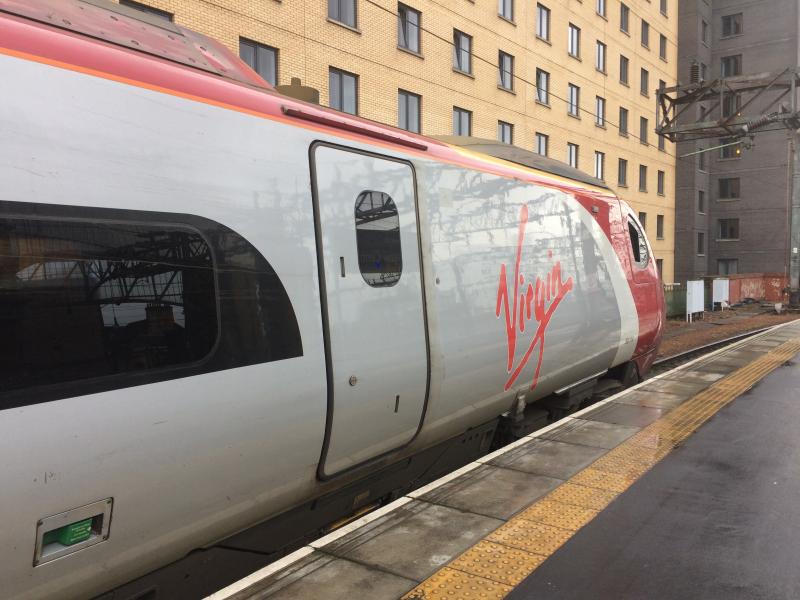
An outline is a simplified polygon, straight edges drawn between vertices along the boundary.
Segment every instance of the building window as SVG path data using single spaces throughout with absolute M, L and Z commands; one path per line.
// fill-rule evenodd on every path
M 701 256 L 705 255 L 705 232 L 697 232 L 697 255 Z
M 727 117 L 735 115 L 741 110 L 741 101 L 742 97 L 741 94 L 729 92 L 723 94 L 722 111 L 722 116 Z
M 740 178 L 737 177 L 733 178 L 722 178 L 718 180 L 718 199 L 723 200 L 736 199 L 740 198 Z
M 668 12 L 668 8 L 667 4 L 668 4 L 667 0 L 660 0 L 660 12 L 665 16 L 667 16 Z
M 645 69 L 641 67 L 640 76 L 640 93 L 645 96 L 649 96 L 649 72 Z
M 664 238 L 664 215 L 657 215 L 656 232 L 656 238 L 663 240 Z
M 357 26 L 356 7 L 356 0 L 328 0 L 328 16 L 329 18 L 354 28 Z
M 627 187 L 627 178 L 628 160 L 620 158 L 618 161 L 618 185 L 622 187 Z
M 549 105 L 549 86 L 550 74 L 542 69 L 537 69 L 536 72 L 537 96 L 537 101 L 544 104 Z
M 741 154 L 741 144 L 730 138 L 719 139 L 719 144 L 721 146 L 719 157 L 722 159 L 731 159 L 740 158 Z
M 472 37 L 458 30 L 454 30 L 454 48 L 453 65 L 456 70 L 467 74 L 471 74 L 471 59 Z
M 513 145 L 513 125 L 509 123 L 502 121 L 498 121 L 498 141 L 505 144 Z
M 629 33 L 630 9 L 626 4 L 622 3 L 620 5 L 620 27 L 619 27 L 622 32 Z
M 568 115 L 579 117 L 579 110 L 580 88 L 573 84 L 568 84 Z
M 537 132 L 535 135 L 536 141 L 536 153 L 542 156 L 548 156 L 549 150 L 549 136 L 545 134 Z
M 596 0 L 596 10 L 597 14 L 603 17 L 606 17 L 606 0 Z
M 514 21 L 513 6 L 513 0 L 498 0 L 498 12 L 499 16 L 509 21 Z
M 640 117 L 640 130 L 639 135 L 640 143 L 646 145 L 648 144 L 648 130 L 649 126 L 648 119 L 644 117 Z
M 621 54 L 620 56 L 620 62 L 619 77 L 620 83 L 627 86 L 629 83 L 629 59 Z
M 656 259 L 656 265 L 659 277 L 659 280 L 663 280 L 663 259 Z
M 717 259 L 717 271 L 719 275 L 734 275 L 738 273 L 738 259 Z
M 513 91 L 514 85 L 514 58 L 513 56 L 502 51 L 499 51 L 499 64 L 498 83 L 501 88 L 509 91 Z
M 628 136 L 628 109 L 620 106 L 619 113 L 619 135 L 626 137 Z
M 570 23 L 568 27 L 568 54 L 576 58 L 580 58 L 580 28 Z
M 247 64 L 266 81 L 274 86 L 277 85 L 277 61 L 278 49 L 245 39 L 240 38 L 239 43 L 239 53 L 242 60 Z
M 665 195 L 665 172 L 661 170 L 657 170 L 657 195 Z
M 404 90 L 398 90 L 398 126 L 402 129 L 416 133 L 420 133 L 420 116 L 421 96 Z
M 739 218 L 736 218 L 717 219 L 717 239 L 722 240 L 739 240 Z
M 402 4 L 398 4 L 398 46 L 406 50 L 416 53 L 420 53 L 420 42 L 421 12 Z
M 547 41 L 550 41 L 550 9 L 541 4 L 537 4 L 537 37 Z
M 642 20 L 641 25 L 641 45 L 646 48 L 649 48 L 649 31 L 650 33 L 649 22 Z
M 721 58 L 720 75 L 722 77 L 728 77 L 741 75 L 742 71 L 742 54 L 727 56 Z
M 664 34 L 660 34 L 659 41 L 659 55 L 662 60 L 667 61 L 667 38 Z
M 358 113 L 358 76 L 335 68 L 329 68 L 329 107 L 354 115 Z
M 472 112 L 458 107 L 453 107 L 453 134 L 461 136 L 471 136 Z
M 597 179 L 604 180 L 605 153 L 599 151 L 595 151 L 594 171 L 594 175 Z
M 698 170 L 705 172 L 707 170 L 706 161 L 706 155 L 704 151 L 703 153 L 704 148 L 702 146 L 697 149 L 701 152 L 698 153 Z
M 709 39 L 709 27 L 707 22 L 701 19 L 701 40 L 703 44 L 708 45 Z
M 607 48 L 605 44 L 598 40 L 596 43 L 596 70 L 606 74 L 606 52 Z
M 567 162 L 571 167 L 578 168 L 579 160 L 579 146 L 576 144 L 568 142 L 567 145 Z
M 595 122 L 597 126 L 601 127 L 605 127 L 605 114 L 606 102 L 604 98 L 597 96 L 596 99 Z
M 647 165 L 639 165 L 639 192 L 647 192 Z
M 376 191 L 363 191 L 358 195 L 355 205 L 355 226 L 359 269 L 364 280 L 370 287 L 391 287 L 400 280 L 403 267 L 399 217 L 397 208 L 391 197 L 387 193 Z
M 119 0 L 120 5 L 135 9 L 148 14 L 153 15 L 162 19 L 172 22 L 174 21 L 174 16 L 172 13 L 151 7 L 141 3 L 130 0 Z
M 700 65 L 700 79 L 701 81 L 705 81 L 708 79 L 707 74 L 707 66 L 706 64 L 701 62 Z
M 641 225 L 643 230 L 646 230 L 647 220 L 647 213 L 645 212 L 639 212 L 638 215 L 638 219 Z
M 741 34 L 743 30 L 742 26 L 743 22 L 743 13 L 737 13 L 730 15 L 722 16 L 722 30 L 721 37 L 727 37 Z
M 705 214 L 706 210 L 705 209 L 705 191 L 699 190 L 698 193 L 698 206 L 697 211 L 701 214 Z

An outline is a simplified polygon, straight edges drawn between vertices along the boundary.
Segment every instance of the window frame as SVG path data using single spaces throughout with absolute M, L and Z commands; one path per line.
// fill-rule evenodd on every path
M 512 23 L 514 23 L 514 0 L 498 0 L 498 16 L 503 19 Z M 505 9 L 508 9 L 509 14 L 505 14 Z
M 603 73 L 604 75 L 607 74 L 607 45 L 600 40 L 596 40 L 596 56 L 595 65 L 596 71 Z
M 650 34 L 650 25 L 648 21 L 641 19 L 641 24 L 640 45 L 645 48 L 649 50 L 650 48 L 649 44 Z
M 472 64 L 473 38 L 468 34 L 455 28 L 453 31 L 454 44 L 453 63 L 453 70 L 459 73 L 472 76 Z M 461 61 L 464 56 L 466 56 L 467 66 L 466 70 L 462 68 Z M 461 44 L 462 41 L 467 41 L 467 48 L 465 51 Z
M 580 54 L 581 44 L 581 28 L 570 22 L 568 25 L 568 46 L 567 50 L 570 57 L 580 60 L 581 56 Z
M 647 192 L 647 169 L 648 171 L 647 165 L 639 164 L 639 176 L 638 191 L 645 193 Z
M 551 19 L 551 12 L 548 7 L 541 3 L 537 3 L 537 22 L 536 37 L 546 42 L 550 43 Z M 543 32 L 546 35 L 542 35 Z
M 536 100 L 537 102 L 546 106 L 550 106 L 549 97 L 550 77 L 550 73 L 540 68 L 536 68 Z M 545 84 L 543 88 L 540 85 L 540 75 L 544 77 Z M 544 100 L 541 99 L 543 95 Z
M 499 142 L 509 145 L 513 145 L 514 131 L 514 124 L 505 121 L 498 120 L 498 133 L 497 137 Z M 508 133 L 508 141 L 504 140 L 506 132 Z
M 472 120 L 473 112 L 469 110 L 457 106 L 453 106 L 453 135 L 460 136 L 464 135 L 468 136 L 472 136 Z M 466 118 L 467 126 L 467 134 L 461 133 L 462 118 Z M 458 128 L 456 128 L 456 116 L 458 116 Z
M 649 89 L 649 71 L 642 66 L 640 69 L 640 95 L 650 98 Z
M 279 49 L 244 37 L 239 36 L 239 57 L 254 71 L 267 82 L 274 86 L 278 84 L 279 70 Z M 259 50 L 271 51 L 272 53 L 274 76 L 274 82 L 263 75 L 259 69 Z M 252 49 L 253 57 L 253 65 L 246 61 L 242 51 L 243 47 L 248 47 Z
M 327 18 L 331 21 L 345 26 L 345 27 L 356 30 L 358 29 L 358 4 L 357 0 L 328 0 Z M 352 7 L 352 22 L 349 22 L 342 17 L 342 6 L 349 3 Z M 332 14 L 332 7 L 335 3 L 337 15 Z
M 397 47 L 402 50 L 419 55 L 421 54 L 421 35 L 422 29 L 421 22 L 422 12 L 402 3 L 398 3 L 398 34 Z M 412 48 L 408 40 L 410 39 L 409 32 L 416 27 L 416 48 Z M 411 23 L 408 19 L 409 14 L 415 15 L 417 20 L 416 23 Z M 403 44 L 404 37 L 407 44 Z
M 618 160 L 618 178 L 617 185 L 620 187 L 628 187 L 627 180 L 628 160 L 620 157 Z
M 359 78 L 358 74 L 352 73 L 335 67 L 329 66 L 329 107 L 346 114 L 358 115 L 359 105 Z M 354 86 L 354 95 L 355 111 L 351 112 L 344 109 L 345 96 L 344 91 L 344 83 L 346 78 L 353 80 Z M 331 96 L 331 78 L 335 75 L 340 78 L 341 100 L 342 108 L 334 107 Z
M 595 159 L 594 164 L 594 175 L 596 178 L 605 181 L 605 153 L 600 151 L 596 150 L 594 154 Z
M 549 156 L 549 135 L 539 132 L 535 132 L 536 149 L 536 153 L 540 155 L 545 157 Z M 544 149 L 544 154 L 540 151 L 543 145 Z
M 398 88 L 398 128 L 414 133 L 421 134 L 421 108 L 422 96 L 404 89 Z M 406 107 L 405 111 L 406 117 L 406 125 L 409 125 L 409 120 L 408 116 L 409 112 L 409 100 L 413 100 L 412 99 L 416 101 L 416 129 L 407 126 L 403 127 L 401 117 L 402 113 L 400 109 L 401 103 L 405 103 Z
M 579 168 L 579 152 L 580 148 L 579 144 L 571 142 L 567 142 L 567 164 L 574 168 Z
M 630 68 L 630 60 L 627 56 L 620 54 L 619 69 L 619 82 L 629 88 Z
M 733 13 L 727 15 L 721 15 L 720 39 L 724 39 L 741 35 L 743 35 L 743 12 Z M 726 34 L 726 21 L 734 26 Z M 737 20 L 736 17 L 740 17 Z
M 620 106 L 618 116 L 618 131 L 620 136 L 624 137 L 628 137 L 629 133 L 629 110 L 622 106 Z
M 580 118 L 580 87 L 572 83 L 568 83 L 567 106 L 567 115 L 577 118 Z
M 620 21 L 619 30 L 627 35 L 630 35 L 630 7 L 624 3 L 620 3 Z
M 498 86 L 499 88 L 509 92 L 514 92 L 514 56 L 499 49 L 498 54 Z M 506 78 L 508 84 L 506 86 Z
M 740 220 L 739 218 L 726 217 L 726 218 L 717 218 L 716 235 L 717 233 L 716 241 L 720 242 L 731 241 L 740 241 L 741 237 Z M 733 237 L 733 233 L 735 233 L 735 237 Z

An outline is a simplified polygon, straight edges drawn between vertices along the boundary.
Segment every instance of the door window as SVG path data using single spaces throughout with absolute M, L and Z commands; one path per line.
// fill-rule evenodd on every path
M 402 272 L 402 259 L 399 220 L 397 208 L 391 197 L 387 193 L 376 191 L 363 191 L 358 195 L 355 205 L 355 223 L 359 268 L 364 281 L 372 287 L 387 287 L 395 285 L 400 279 Z

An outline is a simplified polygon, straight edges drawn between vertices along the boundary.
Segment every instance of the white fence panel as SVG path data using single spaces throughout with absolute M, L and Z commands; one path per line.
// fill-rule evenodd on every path
M 730 281 L 727 279 L 714 279 L 712 282 L 712 307 L 718 303 L 719 303 L 721 309 L 729 305 L 730 299 L 729 291 L 730 285 Z

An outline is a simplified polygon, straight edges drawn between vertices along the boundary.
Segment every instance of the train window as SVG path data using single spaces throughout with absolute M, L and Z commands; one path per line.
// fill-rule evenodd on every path
M 632 218 L 628 218 L 628 224 L 629 234 L 634 262 L 640 267 L 645 267 L 648 263 L 649 257 L 649 253 L 644 234 L 637 223 Z
M 402 255 L 398 212 L 395 203 L 387 193 L 375 191 L 363 191 L 358 195 L 355 205 L 355 222 L 358 257 L 360 271 L 365 282 L 372 287 L 386 287 L 395 285 L 400 279 L 402 272 Z
M 242 237 L 218 223 L 187 215 L 176 224 L 176 215 L 3 202 L 0 206 L 0 323 L 5 341 L 0 347 L 0 408 L 125 387 L 301 355 L 302 350 L 295 316 L 281 283 L 265 259 Z M 19 395 L 34 389 L 33 400 Z

